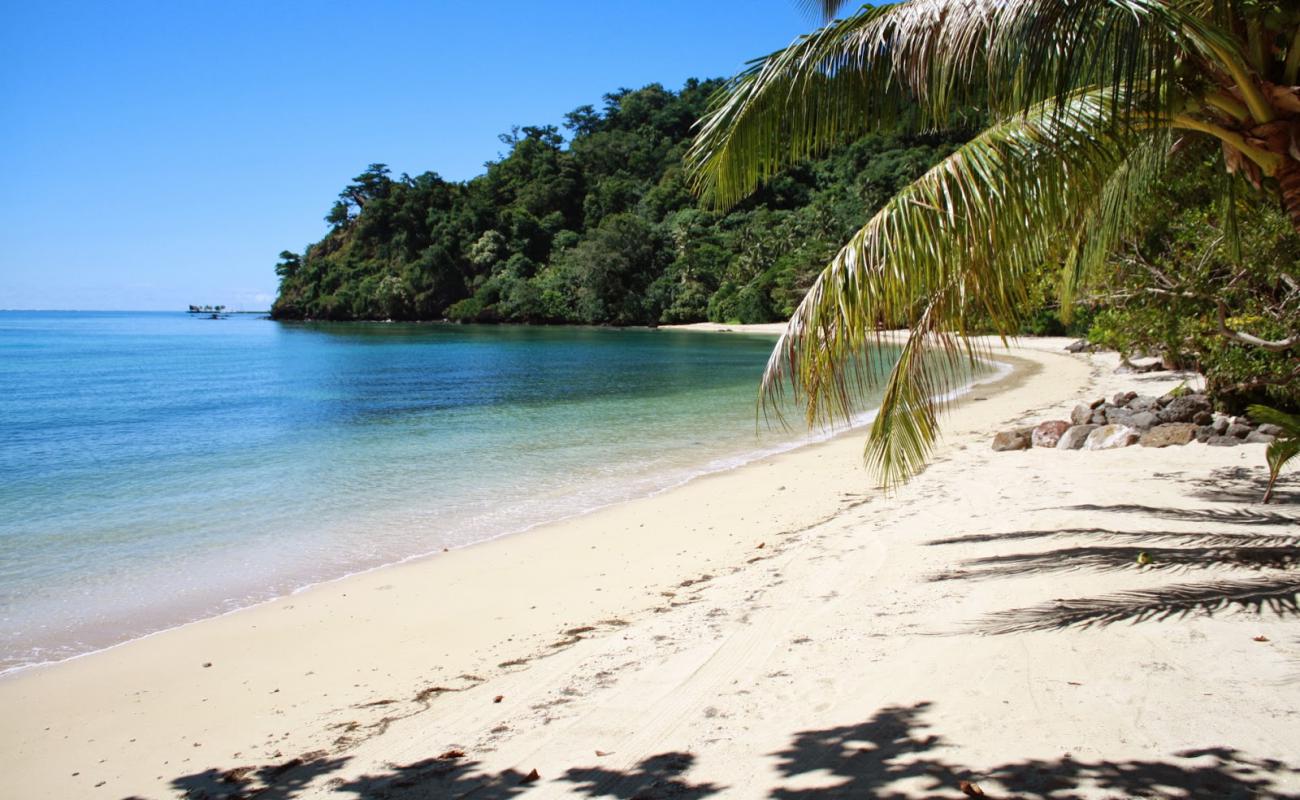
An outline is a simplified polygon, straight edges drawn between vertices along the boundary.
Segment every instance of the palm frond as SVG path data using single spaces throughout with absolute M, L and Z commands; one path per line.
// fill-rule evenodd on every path
M 1271 499 L 1274 487 L 1285 465 L 1300 454 L 1300 416 L 1291 414 L 1263 405 L 1251 405 L 1248 410 L 1250 417 L 1256 421 L 1274 425 L 1281 429 L 1281 433 L 1268 446 L 1264 455 L 1270 474 L 1263 500 L 1266 504 Z
M 1124 235 L 1130 232 L 1138 221 L 1136 212 L 1140 202 L 1167 168 L 1167 156 L 1173 143 L 1170 130 L 1158 128 L 1144 133 L 1133 149 L 1106 182 L 1101 192 L 1082 207 L 1074 244 L 1064 259 L 1059 291 L 1060 313 L 1063 321 L 1069 322 L 1072 317 L 1073 305 L 1079 287 L 1087 276 L 1097 274 Z
M 1021 113 L 1051 97 L 1063 102 L 1076 88 L 1092 85 L 1108 88 L 1116 119 L 1132 111 L 1166 110 L 1183 99 L 1171 77 L 1176 60 L 1189 54 L 1206 59 L 1234 50 L 1231 38 L 1167 0 L 911 0 L 893 5 L 866 7 L 851 17 L 833 23 L 752 64 L 718 93 L 686 157 L 698 193 L 723 208 L 736 202 L 781 169 L 869 131 L 902 124 L 928 128 L 947 126 L 955 113 L 975 102 L 988 106 L 996 121 Z
M 923 463 L 937 435 L 935 417 L 943 398 L 984 354 L 965 336 L 973 314 L 981 316 L 1005 336 L 1016 330 L 1027 303 L 1025 278 L 1043 267 L 1062 232 L 1080 223 L 1078 208 L 1100 192 L 1140 140 L 1137 132 L 1113 127 L 1109 91 L 1099 89 L 1075 94 L 1060 106 L 1054 100 L 999 124 L 962 147 L 888 202 L 827 266 L 794 313 L 769 362 L 762 383 L 762 397 L 772 408 L 782 403 L 787 386 L 796 403 L 803 403 L 809 425 L 828 425 L 850 416 L 879 371 L 881 328 L 900 327 L 910 331 L 903 350 L 888 379 L 866 454 L 886 485 L 908 478 Z

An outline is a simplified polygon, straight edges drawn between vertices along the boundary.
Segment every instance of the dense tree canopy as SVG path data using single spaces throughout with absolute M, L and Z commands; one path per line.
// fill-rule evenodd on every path
M 690 80 L 676 93 L 655 85 L 607 94 L 600 109 L 587 104 L 564 115 L 565 134 L 554 126 L 520 127 L 501 137 L 507 151 L 480 176 L 464 183 L 443 181 L 436 173 L 393 177 L 385 164 L 372 164 L 343 189 L 326 217 L 330 232 L 299 254 L 285 250 L 275 268 L 282 283 L 272 314 L 280 319 L 437 319 L 629 325 L 699 321 L 759 322 L 787 318 L 824 264 L 860 221 L 970 135 L 961 128 L 942 135 L 870 133 L 824 159 L 788 169 L 747 201 L 722 214 L 699 209 L 683 174 L 682 160 L 695 123 L 722 82 Z

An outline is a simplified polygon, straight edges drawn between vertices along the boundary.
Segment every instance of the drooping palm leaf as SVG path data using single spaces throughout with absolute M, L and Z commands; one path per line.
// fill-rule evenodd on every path
M 1114 127 L 1108 90 L 1078 92 L 1061 105 L 1052 100 L 995 126 L 953 153 L 887 203 L 834 258 L 798 307 L 769 360 L 763 380 L 764 397 L 776 406 L 788 388 L 803 405 L 810 425 L 827 425 L 850 418 L 878 370 L 882 328 L 906 328 L 908 333 L 902 353 L 889 376 L 868 444 L 867 458 L 887 485 L 906 479 L 923 464 L 937 435 L 936 416 L 946 397 L 984 353 L 965 334 L 975 313 L 1004 333 L 1015 332 L 1027 303 L 1025 281 L 1057 247 L 1062 230 L 1081 223 L 1079 208 L 1088 207 L 1144 140 L 1142 132 Z

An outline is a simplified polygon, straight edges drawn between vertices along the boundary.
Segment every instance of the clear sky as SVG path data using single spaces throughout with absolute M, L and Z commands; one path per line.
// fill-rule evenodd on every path
M 95 309 L 178 309 L 192 303 L 222 303 L 247 310 L 268 308 L 277 284 L 272 268 L 280 249 L 299 250 L 325 233 L 324 215 L 340 189 L 371 162 L 387 162 L 395 173 L 432 170 L 451 180 L 473 177 L 502 150 L 497 135 L 518 124 L 560 124 L 563 113 L 587 102 L 599 107 L 604 92 L 656 82 L 677 89 L 686 78 L 731 75 L 747 60 L 780 47 L 816 24 L 796 0 L 622 0 L 342 2 L 187 0 L 180 2 L 0 0 L 0 175 L 0 308 Z

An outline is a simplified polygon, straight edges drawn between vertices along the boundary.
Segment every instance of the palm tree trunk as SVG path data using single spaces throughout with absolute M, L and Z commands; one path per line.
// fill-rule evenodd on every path
M 1284 156 L 1281 166 L 1277 169 L 1276 176 L 1281 188 L 1282 203 L 1296 231 L 1300 233 L 1300 162 L 1288 156 Z

